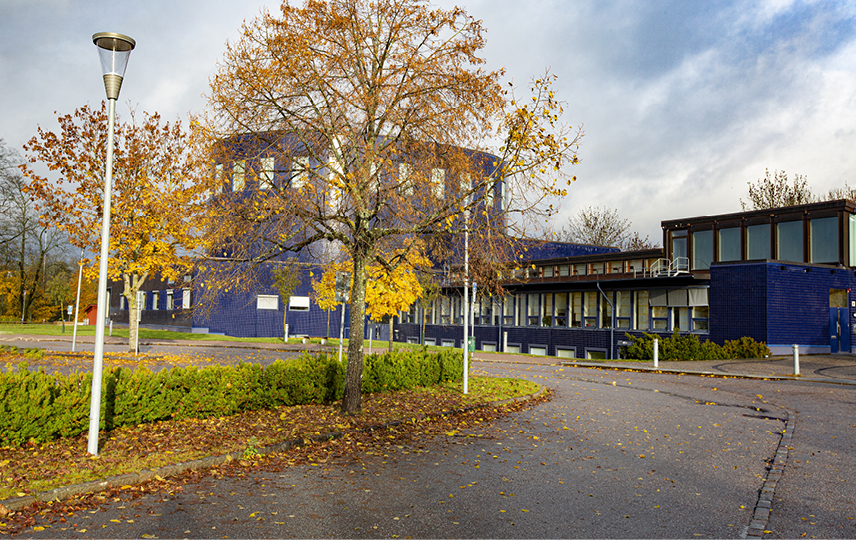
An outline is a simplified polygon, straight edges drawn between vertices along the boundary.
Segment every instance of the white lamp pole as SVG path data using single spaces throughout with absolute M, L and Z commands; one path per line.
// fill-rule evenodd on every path
M 103 32 L 92 35 L 93 43 L 97 46 L 102 66 L 104 84 L 108 100 L 109 117 L 106 156 L 106 169 L 103 199 L 103 213 L 100 256 L 96 330 L 90 414 L 90 422 L 88 436 L 88 452 L 93 455 L 98 455 L 98 440 L 100 421 L 101 394 L 104 341 L 104 322 L 107 312 L 107 277 L 109 246 L 110 205 L 111 201 L 115 108 L 130 53 L 135 48 L 135 41 L 130 37 L 115 33 Z
M 79 319 L 79 308 L 80 294 L 82 282 L 83 254 L 84 254 L 82 249 L 79 264 L 79 272 L 77 290 L 75 305 L 72 347 L 71 352 L 76 352 L 76 347 L 77 323 Z

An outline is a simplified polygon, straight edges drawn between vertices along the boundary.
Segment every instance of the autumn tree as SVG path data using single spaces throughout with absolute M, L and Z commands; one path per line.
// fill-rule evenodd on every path
M 484 31 L 480 23 L 461 9 L 430 9 L 425 0 L 307 0 L 301 8 L 283 1 L 278 14 L 266 12 L 243 25 L 239 41 L 229 44 L 210 86 L 211 116 L 204 120 L 217 161 L 210 187 L 224 191 L 208 205 L 208 250 L 239 262 L 256 264 L 327 242 L 352 262 L 351 335 L 363 335 L 369 265 L 376 264 L 391 273 L 409 259 L 405 240 L 462 231 L 464 211 L 471 210 L 473 230 L 495 229 L 496 236 L 514 234 L 553 211 L 546 198 L 562 195 L 572 180 L 564 176 L 563 167 L 577 162 L 576 151 L 582 133 L 561 123 L 562 107 L 551 92 L 552 76 L 533 79 L 524 98 L 514 86 L 503 86 L 503 72 L 483 70 Z M 361 409 L 362 340 L 350 340 L 342 409 L 353 414 Z M 488 154 L 491 141 L 499 141 L 499 147 Z M 255 189 L 251 194 L 243 191 L 250 183 Z
M 162 122 L 159 115 L 143 113 L 143 121 L 138 124 L 133 113 L 130 122 L 116 121 L 108 273 L 111 279 L 122 279 L 129 309 L 129 350 L 133 351 L 137 336 L 138 292 L 149 276 L 157 275 L 165 279 L 178 279 L 186 273 L 191 263 L 186 250 L 194 248 L 192 221 L 196 209 L 199 181 L 193 181 L 199 166 L 191 141 L 178 122 Z M 37 134 L 24 146 L 29 162 L 22 168 L 28 180 L 26 188 L 40 212 L 42 225 L 58 227 L 67 233 L 72 245 L 99 254 L 107 132 L 107 111 L 103 102 L 99 111 L 85 106 L 68 115 L 57 116 L 60 130 L 56 133 L 39 128 Z M 45 164 L 52 174 L 43 176 L 35 171 L 35 163 Z M 97 274 L 98 260 L 85 269 L 90 278 Z
M 29 196 L 25 191 L 25 181 L 19 170 L 23 161 L 18 153 L 8 148 L 0 138 L 0 253 L 3 263 L 3 271 L 8 281 L 4 286 L 8 291 L 4 312 L 8 316 L 15 315 L 29 321 L 35 305 L 45 302 L 45 269 L 55 260 L 62 257 L 67 244 L 64 235 L 55 229 L 39 222 L 39 216 Z M 40 320 L 43 314 L 39 313 L 35 320 Z
M 638 232 L 632 231 L 632 224 L 629 220 L 620 218 L 617 210 L 604 207 L 590 206 L 582 208 L 574 215 L 568 221 L 557 235 L 561 241 L 597 246 L 617 247 L 624 251 L 650 249 L 657 246 L 647 237 L 642 238 Z
M 771 174 L 767 168 L 765 177 L 758 180 L 754 183 L 749 182 L 748 203 L 741 199 L 741 205 L 744 210 L 751 209 L 756 210 L 792 206 L 811 203 L 817 200 L 808 185 L 807 178 L 803 175 L 795 174 L 791 183 L 786 172 L 776 170 Z
M 301 278 L 302 270 L 293 260 L 274 269 L 274 287 L 279 292 L 283 306 L 283 338 L 286 343 L 288 339 L 288 330 L 287 318 L 289 301 L 292 295 L 302 282 Z

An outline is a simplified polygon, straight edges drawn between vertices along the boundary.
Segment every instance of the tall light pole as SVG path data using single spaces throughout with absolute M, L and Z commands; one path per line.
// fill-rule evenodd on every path
M 135 48 L 135 41 L 130 37 L 116 33 L 103 32 L 92 35 L 93 43 L 97 46 L 102 67 L 104 84 L 108 100 L 108 134 L 106 154 L 106 168 L 103 198 L 103 211 L 97 308 L 97 317 L 90 413 L 90 422 L 88 436 L 88 452 L 93 455 L 98 455 L 98 441 L 100 418 L 104 339 L 104 322 L 107 312 L 107 275 L 109 248 L 110 205 L 111 201 L 115 108 L 130 53 Z

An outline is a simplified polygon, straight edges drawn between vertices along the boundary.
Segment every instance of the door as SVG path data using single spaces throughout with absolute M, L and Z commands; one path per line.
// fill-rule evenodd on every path
M 850 338 L 850 321 L 848 304 L 849 290 L 843 289 L 831 289 L 829 297 L 830 299 L 830 320 L 829 326 L 830 344 L 830 349 L 831 353 L 837 353 L 841 352 L 848 353 L 851 351 Z
M 850 353 L 850 337 L 849 310 L 846 308 L 840 308 L 830 307 L 830 339 L 831 353 Z

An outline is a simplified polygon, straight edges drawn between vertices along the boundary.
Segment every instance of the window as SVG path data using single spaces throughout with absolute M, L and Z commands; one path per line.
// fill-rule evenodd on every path
M 569 276 L 569 265 L 562 265 L 560 266 L 559 267 L 559 276 L 561 277 L 565 277 Z
M 245 176 L 246 164 L 244 160 L 239 160 L 241 161 L 237 161 L 233 164 L 232 175 L 232 188 L 233 192 L 239 192 L 244 189 L 245 181 Z
M 494 205 L 494 185 L 492 182 L 485 185 L 484 190 L 484 205 L 486 209 L 492 209 Z
M 608 264 L 608 273 L 623 273 L 623 261 L 613 261 Z
M 629 329 L 631 328 L 632 311 L 632 302 L 631 304 L 632 294 L 630 291 L 616 291 L 615 294 L 616 320 L 616 328 Z
M 834 216 L 825 218 L 811 219 L 809 223 L 810 262 L 815 263 L 833 263 L 838 262 L 839 258 L 838 233 L 838 218 Z
M 575 347 L 564 347 L 556 346 L 556 356 L 560 358 L 575 358 Z
M 703 230 L 701 231 L 696 231 L 692 233 L 693 241 L 693 247 L 692 268 L 696 270 L 706 270 L 710 268 L 710 265 L 713 260 L 713 230 Z
M 288 307 L 289 311 L 310 311 L 310 300 L 309 296 L 291 296 L 289 299 L 289 305 Z
M 554 273 L 554 269 L 553 266 L 546 266 L 544 267 L 543 268 L 543 277 L 553 277 Z
M 653 329 L 658 330 L 668 330 L 668 307 L 664 306 L 651 306 L 651 324 Z
M 174 293 L 172 289 L 166 291 L 166 310 L 173 310 L 175 306 L 174 305 Z
M 136 307 L 138 312 L 146 309 L 146 304 L 147 296 L 146 292 L 142 291 L 138 291 L 137 296 L 137 303 Z
M 718 229 L 719 244 L 718 247 L 718 261 L 734 261 L 741 260 L 741 231 L 740 227 Z
M 572 327 L 582 327 L 582 316 L 583 312 L 582 307 L 582 300 L 583 294 L 579 292 L 570 293 L 571 303 L 570 301 L 571 313 L 570 321 Z
M 542 301 L 542 326 L 553 326 L 553 294 L 547 294 L 541 295 Z
M 578 276 L 586 275 L 587 265 L 584 263 L 578 263 L 573 265 L 573 275 Z
M 499 181 L 500 191 L 500 209 L 504 212 L 507 208 L 507 194 L 506 183 L 503 179 Z
M 531 326 L 535 326 L 539 325 L 540 321 L 540 309 L 539 294 L 528 294 L 527 324 Z
M 770 259 L 770 231 L 771 227 L 770 224 L 760 224 L 746 227 L 746 251 L 748 260 L 765 259 Z
M 152 305 L 151 309 L 154 310 L 158 310 L 159 308 L 159 292 L 157 291 L 153 291 L 152 294 Z
M 777 260 L 802 262 L 804 260 L 803 253 L 803 220 L 797 221 L 781 222 L 776 225 L 777 231 L 777 243 L 776 241 L 777 252 L 776 256 Z
M 431 189 L 433 194 L 436 199 L 440 200 L 444 198 L 445 188 L 445 179 L 446 173 L 445 169 L 434 168 L 431 172 Z
M 546 356 L 546 352 L 547 350 L 546 346 L 540 345 L 529 345 L 529 354 L 533 355 L 542 356 Z
M 555 313 L 554 326 L 565 327 L 568 325 L 567 310 L 568 306 L 567 297 L 567 293 L 557 293 L 555 296 Z
M 480 303 L 480 314 L 481 312 L 480 324 L 485 325 L 491 324 L 492 306 L 492 299 L 488 298 L 483 298 Z
M 218 194 L 222 193 L 223 189 L 224 181 L 224 168 L 222 164 L 216 164 L 215 167 L 214 178 L 215 176 L 215 193 Z
M 680 257 L 683 258 L 688 257 L 687 240 L 687 231 L 673 231 L 672 244 L 672 260 L 676 259 Z
M 593 275 L 603 275 L 605 272 L 605 263 L 601 262 L 596 263 L 590 263 L 589 268 L 589 273 Z
M 504 297 L 502 301 L 503 307 L 502 306 L 503 326 L 515 326 L 514 317 L 514 296 L 509 295 Z
M 598 292 L 592 291 L 584 292 L 584 310 L 583 315 L 584 325 L 587 327 L 597 327 L 597 318 Z
M 829 306 L 833 308 L 847 308 L 848 291 L 844 289 L 830 289 L 829 296 Z
M 309 175 L 310 161 L 308 156 L 300 156 L 302 157 L 297 157 L 292 160 L 292 174 L 290 187 L 293 189 L 301 189 L 309 182 Z
M 444 324 L 446 325 L 451 324 L 451 299 L 445 296 L 440 298 L 440 324 Z
M 696 306 L 691 308 L 692 310 L 692 331 L 699 332 L 709 332 L 709 306 Z
M 191 306 L 191 293 L 190 289 L 182 289 L 182 309 L 189 309 Z
M 613 308 L 612 304 L 613 300 L 608 298 L 613 293 L 612 292 L 608 293 L 606 299 L 601 295 L 600 301 L 601 305 L 601 328 L 612 328 Z
M 275 295 L 257 295 L 257 310 L 278 310 L 278 306 L 279 296 Z
M 641 330 L 649 330 L 649 292 L 646 290 L 641 290 L 635 292 L 636 300 L 635 304 L 636 310 L 636 315 L 635 328 Z
M 676 307 L 672 308 L 673 316 L 673 328 L 677 328 L 679 331 L 686 332 L 690 331 L 689 322 L 689 312 L 690 308 L 686 307 Z
M 399 184 L 401 193 L 406 196 L 411 196 L 414 192 L 414 187 L 411 179 L 412 167 L 406 163 L 399 163 Z
M 260 160 L 260 172 L 258 180 L 259 182 L 259 189 L 262 190 L 268 189 L 274 187 L 275 169 L 274 171 L 275 163 L 275 159 L 272 157 L 265 157 Z
M 643 273 L 644 269 L 644 261 L 640 260 L 629 260 L 628 263 L 628 272 L 633 273 Z

